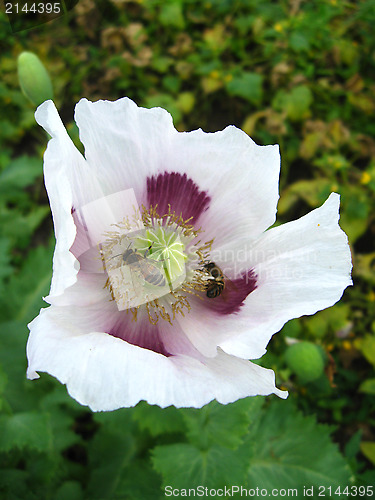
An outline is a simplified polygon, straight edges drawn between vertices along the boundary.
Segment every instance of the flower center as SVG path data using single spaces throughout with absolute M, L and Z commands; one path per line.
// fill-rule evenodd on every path
M 101 255 L 108 278 L 105 286 L 109 289 L 112 298 L 116 303 L 119 310 L 133 313 L 133 320 L 137 319 L 138 310 L 145 307 L 150 323 L 155 324 L 161 318 L 171 323 L 175 316 L 189 311 L 191 307 L 188 298 L 189 294 L 200 296 L 197 292 L 204 292 L 207 288 L 208 270 L 203 269 L 213 241 L 202 244 L 196 241 L 200 230 L 195 230 L 189 219 L 185 220 L 168 209 L 168 213 L 160 216 L 154 208 L 147 209 L 143 207 L 139 218 L 143 224 L 143 229 L 132 230 L 129 221 L 125 220 L 115 225 L 116 229 L 106 234 L 106 240 L 101 246 Z

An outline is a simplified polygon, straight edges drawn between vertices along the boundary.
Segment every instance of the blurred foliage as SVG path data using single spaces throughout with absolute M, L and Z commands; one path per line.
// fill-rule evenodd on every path
M 216 488 L 235 484 L 250 488 L 296 488 L 325 486 L 374 485 L 375 441 L 375 248 L 375 139 L 375 85 L 373 78 L 375 67 L 375 0 L 319 0 L 312 2 L 300 0 L 168 0 L 81 0 L 68 14 L 30 30 L 12 33 L 5 14 L 0 14 L 1 71 L 0 90 L 0 460 L 0 497 L 8 499 L 162 499 L 164 485 L 186 488 L 201 485 Z M 289 400 L 281 402 L 275 398 L 251 398 L 223 407 L 214 402 L 201 410 L 162 409 L 144 404 L 107 414 L 93 414 L 69 398 L 64 388 L 47 375 L 35 382 L 25 381 L 27 324 L 38 312 L 49 289 L 53 248 L 50 212 L 42 180 L 42 156 L 47 136 L 34 122 L 34 108 L 21 93 L 17 77 L 17 58 L 23 50 L 36 53 L 51 75 L 57 107 L 74 141 L 79 142 L 72 109 L 81 97 L 113 100 L 126 95 L 145 107 L 162 106 L 171 112 L 178 130 L 202 129 L 213 132 L 231 123 L 242 128 L 260 144 L 280 143 L 282 159 L 279 212 L 279 223 L 296 218 L 321 204 L 332 190 L 341 193 L 341 225 L 350 238 L 354 265 L 354 285 L 333 308 L 289 322 L 274 339 L 261 363 L 276 370 L 278 385 L 290 389 Z M 318 346 L 324 372 L 307 382 L 288 359 L 288 349 L 301 340 Z

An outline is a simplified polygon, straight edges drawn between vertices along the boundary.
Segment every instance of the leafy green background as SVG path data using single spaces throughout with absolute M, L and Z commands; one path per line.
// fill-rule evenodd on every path
M 97 500 L 164 498 L 164 486 L 179 488 L 241 486 L 248 488 L 298 488 L 314 486 L 314 497 L 318 496 L 318 487 L 372 486 L 375 482 L 375 291 L 374 207 L 375 203 L 375 81 L 375 4 L 373 0 L 352 1 L 190 0 L 82 0 L 64 16 L 33 28 L 33 17 L 14 19 L 13 33 L 5 13 L 0 13 L 0 112 L 0 497 L 6 499 Z M 73 116 L 74 103 L 82 97 L 114 99 L 127 95 L 146 108 L 160 104 L 171 112 L 178 130 L 201 128 L 211 132 L 235 123 L 261 144 L 280 143 L 283 165 L 280 184 L 279 223 L 297 218 L 323 202 L 332 190 L 341 193 L 341 225 L 350 238 L 354 265 L 354 283 L 338 304 L 311 317 L 290 321 L 271 342 L 261 364 L 276 370 L 278 386 L 289 388 L 289 400 L 253 397 L 223 407 L 215 402 L 200 410 L 161 409 L 141 403 L 136 408 L 94 414 L 70 399 L 64 387 L 44 373 L 38 382 L 25 380 L 27 324 L 38 312 L 49 289 L 53 248 L 52 221 L 42 178 L 42 158 L 47 136 L 34 122 L 34 108 L 21 93 L 17 76 L 17 56 L 26 49 L 38 55 L 51 75 L 57 105 L 72 137 L 79 142 Z M 305 383 L 288 361 L 287 351 L 296 339 L 316 344 L 324 361 L 324 374 Z

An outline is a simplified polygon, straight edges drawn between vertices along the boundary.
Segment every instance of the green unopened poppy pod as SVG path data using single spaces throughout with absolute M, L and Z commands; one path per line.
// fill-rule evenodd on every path
M 18 76 L 21 89 L 24 94 L 36 107 L 45 101 L 53 98 L 53 86 L 49 75 L 45 67 L 36 54 L 29 52 L 22 52 L 18 58 Z

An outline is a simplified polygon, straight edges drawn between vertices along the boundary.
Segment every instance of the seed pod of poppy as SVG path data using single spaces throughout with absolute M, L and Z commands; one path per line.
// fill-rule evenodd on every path
M 304 383 L 310 382 L 318 378 L 322 375 L 324 366 L 323 357 L 317 345 L 304 341 L 303 342 L 299 342 L 288 347 L 285 356 L 286 361 L 289 367 L 298 377 L 301 382 Z
M 22 52 L 18 58 L 18 74 L 20 86 L 25 96 L 36 106 L 37 106 L 49 99 L 53 99 L 53 89 L 50 77 L 45 67 L 38 57 L 38 56 L 31 52 Z

